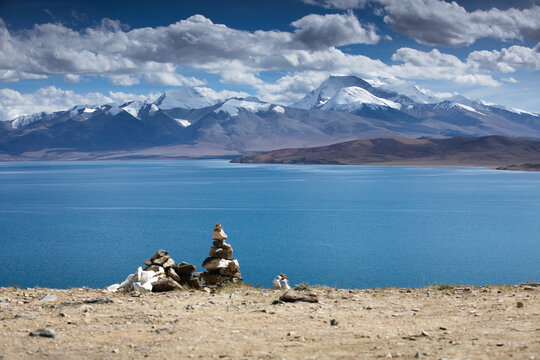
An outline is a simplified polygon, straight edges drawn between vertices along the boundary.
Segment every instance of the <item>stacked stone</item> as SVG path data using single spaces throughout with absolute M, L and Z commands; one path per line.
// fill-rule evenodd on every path
M 144 261 L 146 266 L 145 271 L 153 271 L 159 274 L 164 274 L 157 282 L 153 283 L 152 291 L 168 291 L 176 288 L 180 288 L 180 285 L 187 285 L 193 288 L 200 289 L 203 287 L 202 282 L 201 273 L 194 273 L 196 268 L 194 265 L 183 262 L 179 264 L 175 264 L 173 260 L 166 251 L 159 249 L 153 257 Z
M 221 284 L 227 282 L 241 283 L 243 280 L 239 268 L 239 262 L 235 259 L 231 259 L 233 252 L 232 246 L 226 242 L 227 236 L 220 223 L 217 223 L 213 231 L 213 245 L 210 250 L 209 255 L 203 262 L 202 267 L 208 271 L 201 274 L 205 282 L 209 284 Z

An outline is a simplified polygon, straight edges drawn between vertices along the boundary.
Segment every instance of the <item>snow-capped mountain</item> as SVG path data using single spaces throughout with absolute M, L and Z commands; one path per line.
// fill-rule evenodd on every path
M 174 152 L 175 156 L 186 154 L 193 156 L 239 153 L 288 147 L 318 146 L 349 140 L 394 136 L 409 137 L 436 137 L 502 135 L 540 139 L 540 115 L 456 95 L 442 99 L 405 84 L 394 85 L 377 81 L 368 81 L 352 76 L 341 77 L 332 76 L 298 102 L 289 107 L 265 102 L 242 94 L 199 87 L 167 91 L 154 102 L 132 101 L 121 103 L 81 105 L 56 113 L 37 113 L 0 123 L 0 158 L 23 157 L 27 154 L 52 154 L 52 158 L 65 154 L 76 153 L 100 154 L 112 151 L 134 152 L 139 151 L 165 153 Z M 175 150 L 156 150 L 164 147 Z

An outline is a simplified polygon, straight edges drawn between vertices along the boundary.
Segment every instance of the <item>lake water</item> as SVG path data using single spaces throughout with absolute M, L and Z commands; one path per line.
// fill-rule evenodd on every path
M 446 167 L 320 166 L 230 164 L 221 160 L 202 161 L 25 162 L 0 164 L 0 286 L 14 285 L 68 288 L 77 286 L 102 287 L 123 280 L 159 248 L 168 250 L 176 262 L 187 261 L 199 267 L 208 253 L 214 224 L 220 221 L 228 235 L 246 283 L 270 287 L 274 276 L 281 272 L 287 273 L 292 284 L 307 283 L 352 288 L 393 286 L 419 287 L 435 283 L 482 284 L 516 283 L 540 279 L 540 173 L 495 171 L 486 169 Z

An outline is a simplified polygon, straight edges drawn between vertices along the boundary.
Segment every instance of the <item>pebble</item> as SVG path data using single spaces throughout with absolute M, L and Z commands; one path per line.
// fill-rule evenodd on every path
M 112 353 L 119 353 L 119 349 L 114 349 L 113 348 Z
M 58 337 L 55 331 L 56 330 L 54 330 L 50 328 L 39 328 L 35 330 L 31 332 L 30 332 L 29 336 L 37 336 L 51 338 L 56 338 Z
M 518 307 L 516 308 L 523 308 L 524 306 L 523 302 L 519 301 L 518 301 L 516 306 Z
M 340 322 L 336 319 L 332 319 L 330 322 L 330 325 L 333 326 L 337 326 L 339 323 Z
M 57 300 L 57 296 L 53 294 L 47 294 L 41 298 L 40 301 L 53 301 Z

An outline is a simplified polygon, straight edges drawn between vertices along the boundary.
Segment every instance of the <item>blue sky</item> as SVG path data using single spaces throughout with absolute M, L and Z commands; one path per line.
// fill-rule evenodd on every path
M 57 111 L 80 103 L 93 104 L 134 99 L 151 99 L 168 89 L 190 86 L 206 86 L 218 90 L 230 90 L 257 96 L 264 100 L 287 105 L 296 101 L 331 75 L 353 75 L 398 85 L 409 83 L 443 96 L 456 93 L 540 113 L 540 0 L 494 1 L 392 0 L 280 0 L 258 1 L 249 0 L 147 1 L 50 1 L 0 0 L 0 121 L 38 111 Z

